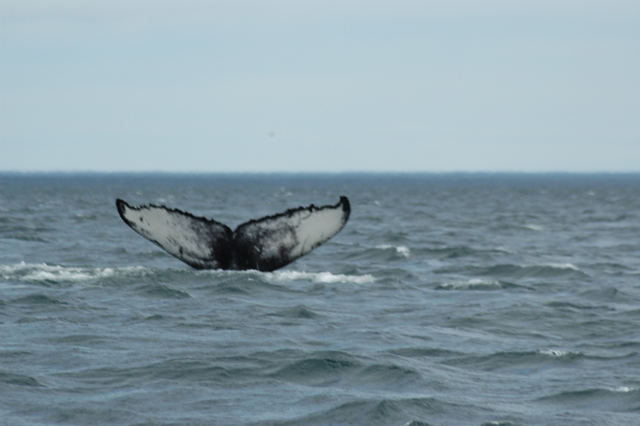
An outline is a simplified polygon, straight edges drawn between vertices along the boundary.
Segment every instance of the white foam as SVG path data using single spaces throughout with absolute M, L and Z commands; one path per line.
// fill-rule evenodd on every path
M 408 258 L 410 254 L 410 250 L 405 246 L 397 246 L 396 249 L 397 253 L 405 257 L 406 258 Z
M 15 279 L 25 282 L 43 282 L 47 281 L 66 282 L 71 282 L 86 281 L 113 276 L 117 274 L 123 274 L 128 275 L 132 274 L 146 273 L 147 269 L 141 266 L 117 268 L 92 268 L 66 267 L 57 265 L 39 264 L 27 264 L 22 262 L 15 265 L 0 265 L 0 275 L 6 279 Z
M 548 264 L 540 265 L 543 266 L 548 267 L 556 269 L 569 269 L 577 271 L 581 270 L 576 266 L 570 263 L 552 263 Z
M 536 231 L 541 231 L 545 228 L 539 225 L 531 224 L 526 224 L 525 223 L 524 228 Z
M 612 390 L 610 391 L 617 392 L 626 393 L 635 390 L 634 388 L 624 386 L 620 386 L 618 387 L 609 389 Z
M 541 355 L 542 354 L 555 357 L 565 357 L 571 355 L 575 353 L 554 349 L 550 349 L 546 350 L 542 350 L 538 351 Z
M 21 277 L 20 280 L 25 281 L 81 281 L 90 280 L 94 278 L 93 276 L 78 269 L 79 268 L 67 269 L 59 267 L 52 270 L 36 270 Z
M 277 271 L 264 274 L 277 281 L 291 281 L 304 280 L 321 283 L 351 283 L 360 284 L 371 283 L 376 280 L 373 276 L 368 274 L 364 275 L 355 275 L 333 274 L 329 272 L 320 272 L 316 273 L 296 271 Z
M 376 249 L 380 249 L 384 250 L 388 249 L 392 249 L 392 248 L 396 250 L 396 253 L 403 257 L 408 258 L 410 255 L 410 251 L 408 247 L 404 246 L 395 246 L 384 244 L 386 245 L 380 245 L 376 246 Z
M 471 279 L 467 281 L 460 281 L 445 283 L 439 286 L 439 288 L 446 289 L 455 289 L 457 290 L 462 289 L 485 288 L 503 288 L 499 281 L 495 280 L 479 279 Z

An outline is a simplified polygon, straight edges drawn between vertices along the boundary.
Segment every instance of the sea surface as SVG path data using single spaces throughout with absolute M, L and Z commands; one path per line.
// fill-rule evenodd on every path
M 486 174 L 183 175 L 163 174 L 4 174 L 0 174 L 0 425 L 640 425 L 640 175 Z M 119 197 L 134 205 L 152 203 L 174 207 L 221 221 L 233 228 L 244 221 L 303 205 L 337 204 L 340 194 L 349 197 L 353 211 L 347 225 L 335 238 L 288 266 L 272 273 L 194 270 L 133 232 L 118 216 L 114 200 Z

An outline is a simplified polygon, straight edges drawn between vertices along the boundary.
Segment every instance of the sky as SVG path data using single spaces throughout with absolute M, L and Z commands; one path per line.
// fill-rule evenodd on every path
M 205 172 L 640 172 L 640 2 L 636 0 L 522 0 L 368 1 L 332 0 L 208 0 L 1 0 L 0 5 L 0 171 Z

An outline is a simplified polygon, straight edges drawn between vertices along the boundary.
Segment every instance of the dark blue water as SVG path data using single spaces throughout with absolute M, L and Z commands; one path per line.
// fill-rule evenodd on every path
M 0 174 L 0 423 L 10 425 L 228 425 L 232 424 L 287 425 L 640 425 L 640 175 L 245 175 L 30 175 Z M 335 204 L 341 194 L 349 197 L 353 209 L 349 223 L 334 239 L 287 267 L 274 273 L 195 271 L 134 233 L 119 218 L 113 202 L 118 196 L 133 204 L 164 204 L 216 219 L 232 227 L 247 220 L 305 204 Z

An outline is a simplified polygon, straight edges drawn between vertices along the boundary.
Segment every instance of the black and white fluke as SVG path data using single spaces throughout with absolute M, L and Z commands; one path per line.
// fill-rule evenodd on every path
M 156 244 L 174 256 L 196 269 L 209 269 L 273 271 L 286 265 L 311 251 L 335 235 L 345 226 L 350 214 L 350 202 L 342 195 L 338 204 L 319 207 L 313 205 L 288 210 L 282 213 L 247 222 L 240 225 L 233 231 L 225 225 L 214 220 L 196 216 L 180 210 L 155 205 L 133 207 L 120 199 L 116 200 L 117 209 L 123 221 L 139 234 Z

